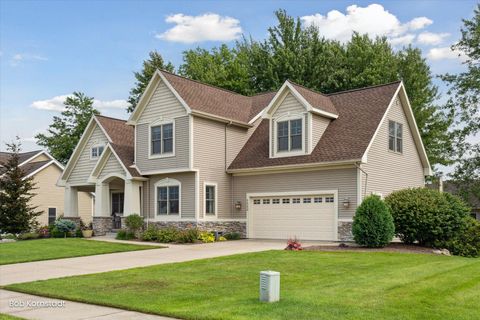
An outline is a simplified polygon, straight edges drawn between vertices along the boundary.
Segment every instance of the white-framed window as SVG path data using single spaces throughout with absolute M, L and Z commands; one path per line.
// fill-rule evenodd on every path
M 388 135 L 389 141 L 388 139 L 389 150 L 392 151 L 400 153 L 404 152 L 403 151 L 403 125 L 400 123 L 390 120 L 389 123 L 389 137 Z
M 283 199 L 282 200 L 282 204 L 289 204 L 290 203 L 290 199 L 289 198 L 285 198 Z
M 322 199 L 323 201 L 322 197 L 315 197 L 314 199 L 314 203 L 322 203 Z
M 300 119 L 296 119 L 281 121 L 277 121 L 277 152 L 294 151 L 298 151 L 303 149 L 303 121 L 301 117 Z
M 334 201 L 334 197 L 333 196 L 331 197 L 325 197 L 325 202 L 328 203 L 333 203 Z
M 204 195 L 205 215 L 211 216 L 215 216 L 217 213 L 217 184 L 213 183 L 205 183 L 204 191 Z
M 92 146 L 90 150 L 90 159 L 95 160 L 99 158 L 103 152 L 105 147 L 105 146 L 100 144 L 96 144 Z
M 155 205 L 156 216 L 177 216 L 181 215 L 181 184 L 177 179 L 166 178 L 155 183 Z
M 272 199 L 272 204 L 279 204 L 280 203 L 280 199 Z
M 253 203 L 255 204 L 253 205 L 257 205 L 261 204 L 261 200 L 259 199 L 254 199 Z
M 266 204 L 270 204 L 270 199 L 263 199 L 263 204 L 265 205 Z
M 149 157 L 152 158 L 172 156 L 174 155 L 175 143 L 175 126 L 173 120 L 164 120 L 152 123 L 149 127 Z
M 293 198 L 292 201 L 292 203 L 297 204 L 301 203 L 300 202 L 300 198 Z

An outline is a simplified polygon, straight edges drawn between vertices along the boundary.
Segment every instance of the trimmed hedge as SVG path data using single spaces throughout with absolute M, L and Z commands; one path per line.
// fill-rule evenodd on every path
M 425 188 L 412 188 L 394 192 L 387 196 L 385 200 L 391 211 L 394 221 L 396 234 L 404 243 L 411 244 L 417 241 L 421 245 L 433 247 L 438 246 L 456 237 L 465 227 L 465 219 L 469 216 L 470 210 L 464 202 L 459 198 L 448 193 L 442 193 L 438 191 Z
M 452 254 L 457 255 L 468 257 L 480 257 L 480 222 L 470 217 L 466 219 L 464 231 L 458 233 L 456 237 L 444 243 L 443 246 L 447 248 Z
M 394 235 L 394 223 L 388 207 L 380 197 L 376 195 L 372 195 L 365 198 L 357 209 L 353 220 L 352 231 L 355 242 L 361 245 L 369 247 L 384 247 L 390 243 Z

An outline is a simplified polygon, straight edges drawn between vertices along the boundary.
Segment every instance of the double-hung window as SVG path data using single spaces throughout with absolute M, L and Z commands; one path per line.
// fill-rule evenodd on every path
M 159 155 L 173 153 L 173 137 L 174 133 L 173 127 L 173 123 L 167 123 L 162 125 L 152 126 L 151 129 L 151 155 Z
M 215 215 L 216 213 L 216 186 L 214 185 L 205 185 L 205 214 L 208 215 Z
M 180 190 L 179 186 L 162 186 L 157 188 L 157 215 L 178 215 L 179 213 Z
M 302 119 L 296 119 L 290 120 L 277 122 L 277 151 L 280 152 L 285 151 L 289 151 L 302 150 L 302 130 L 303 132 L 302 123 Z
M 104 146 L 102 145 L 94 145 L 96 146 L 92 146 L 90 155 L 91 159 L 98 159 L 100 157 L 104 150 Z
M 404 152 L 403 151 L 403 128 L 402 124 L 394 121 L 389 121 L 389 150 L 400 153 Z

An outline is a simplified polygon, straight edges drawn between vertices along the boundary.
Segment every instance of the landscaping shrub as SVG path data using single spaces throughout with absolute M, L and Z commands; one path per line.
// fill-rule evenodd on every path
M 210 243 L 215 242 L 215 237 L 213 233 L 209 232 L 201 232 L 198 237 L 198 240 L 200 240 L 204 243 Z
M 143 228 L 144 221 L 143 217 L 137 214 L 133 214 L 128 216 L 125 218 L 125 224 L 128 230 L 134 234 L 136 236 L 138 236 L 139 231 Z
M 163 243 L 169 243 L 177 241 L 177 237 L 179 232 L 178 229 L 177 229 L 173 227 L 167 227 L 169 228 L 160 229 L 158 233 L 158 237 L 157 241 Z
M 159 232 L 158 228 L 154 225 L 149 225 L 147 229 L 142 233 L 142 235 L 141 239 L 144 241 L 157 241 L 159 236 Z
M 41 238 L 49 238 L 50 236 L 50 230 L 49 226 L 41 226 L 37 231 L 37 232 Z
M 227 240 L 237 240 L 241 239 L 241 234 L 237 232 L 233 232 L 231 233 L 227 233 L 223 235 Z
M 442 193 L 435 190 L 424 188 L 412 188 L 394 192 L 387 196 L 385 200 L 391 211 L 394 221 L 396 234 L 402 241 L 408 244 L 413 244 L 416 240 L 420 245 L 429 246 L 434 246 L 453 239 L 465 228 L 465 219 L 469 216 L 470 211 L 466 204 L 459 198 L 448 193 Z
M 287 248 L 286 246 L 285 250 L 299 251 L 303 250 L 303 248 L 301 242 L 296 238 L 292 239 L 289 239 L 287 242 Z
M 372 247 L 384 247 L 390 243 L 394 235 L 394 225 L 392 216 L 388 207 L 380 197 L 376 195 L 372 195 L 365 198 L 357 209 L 353 220 L 352 231 L 355 242 L 363 246 Z
M 183 230 L 179 231 L 177 235 L 176 242 L 181 243 L 194 243 L 198 240 L 199 234 L 198 229 L 196 228 L 190 228 L 192 229 Z
M 34 232 L 26 232 L 28 233 L 23 233 L 18 235 L 17 239 L 20 240 L 28 240 L 37 239 L 41 236 L 38 233 Z
M 56 228 L 59 232 L 63 233 L 64 237 L 67 237 L 67 233 L 68 234 L 75 231 L 76 229 L 76 224 L 70 220 L 64 219 L 59 219 L 55 221 L 55 226 Z
M 55 238 L 61 238 L 65 237 L 65 233 L 61 232 L 57 227 L 53 226 L 54 227 L 50 229 L 50 237 Z
M 77 228 L 75 232 L 75 237 L 78 238 L 83 238 L 82 228 L 81 230 L 81 228 Z
M 132 232 L 124 229 L 117 231 L 116 239 L 119 240 L 130 240 L 135 238 L 135 234 Z
M 441 246 L 447 248 L 452 254 L 457 255 L 468 257 L 476 257 L 480 256 L 480 222 L 470 217 L 466 219 L 464 230 L 460 232 L 452 239 L 441 244 Z

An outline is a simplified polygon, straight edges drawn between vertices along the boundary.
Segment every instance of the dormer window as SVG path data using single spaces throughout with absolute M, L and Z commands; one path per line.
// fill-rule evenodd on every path
M 291 119 L 293 120 L 279 121 L 277 123 L 277 152 L 297 151 L 301 151 L 303 148 L 302 138 L 303 130 L 303 123 L 302 119 Z
M 90 158 L 93 160 L 95 160 L 99 158 L 103 152 L 104 150 L 104 145 L 95 145 L 91 147 Z

